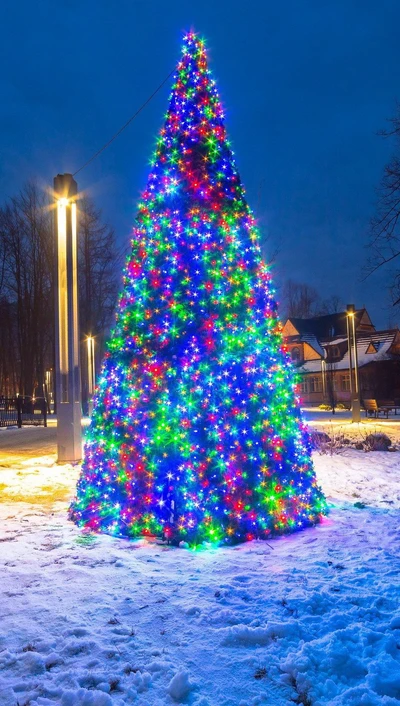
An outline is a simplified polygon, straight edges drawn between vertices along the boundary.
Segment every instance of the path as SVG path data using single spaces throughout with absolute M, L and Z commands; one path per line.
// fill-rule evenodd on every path
M 56 435 L 57 431 L 55 426 L 50 426 L 46 428 L 42 427 L 24 427 L 21 429 L 2 429 L 0 433 L 0 467 L 10 467 L 11 464 L 18 463 L 24 459 L 45 455 L 49 455 L 56 454 Z

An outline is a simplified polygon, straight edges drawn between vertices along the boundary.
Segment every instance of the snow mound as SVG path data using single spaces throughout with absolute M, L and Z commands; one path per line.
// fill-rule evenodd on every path
M 189 673 L 183 670 L 178 672 L 177 672 L 170 682 L 167 689 L 168 694 L 176 701 L 179 702 L 183 700 L 189 693 L 193 687 L 189 679 Z
M 111 697 L 103 692 L 96 690 L 90 691 L 86 689 L 80 689 L 76 691 L 65 691 L 62 696 L 61 701 L 61 706 L 114 706 Z

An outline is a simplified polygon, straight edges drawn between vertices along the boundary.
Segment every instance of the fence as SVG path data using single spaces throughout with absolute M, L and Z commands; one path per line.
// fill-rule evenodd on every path
M 20 428 L 24 425 L 42 425 L 47 428 L 47 406 L 45 398 L 35 398 L 23 396 L 8 398 L 0 396 L 0 427 L 18 426 Z

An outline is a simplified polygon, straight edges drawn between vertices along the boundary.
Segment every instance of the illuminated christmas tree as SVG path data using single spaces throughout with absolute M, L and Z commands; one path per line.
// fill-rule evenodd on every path
M 289 532 L 318 523 L 327 505 L 316 483 L 306 433 L 301 420 L 294 388 L 294 373 L 283 346 L 269 270 L 261 258 L 258 231 L 248 206 L 225 129 L 221 104 L 207 64 L 204 42 L 191 32 L 184 39 L 182 58 L 178 65 L 165 123 L 158 139 L 150 173 L 133 230 L 132 251 L 125 268 L 123 290 L 118 303 L 116 323 L 103 364 L 85 449 L 85 458 L 70 516 L 83 528 L 124 536 L 153 535 L 194 544 L 201 542 L 236 542 Z

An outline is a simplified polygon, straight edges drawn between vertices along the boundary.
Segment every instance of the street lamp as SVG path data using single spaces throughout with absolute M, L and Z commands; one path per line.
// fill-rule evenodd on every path
M 355 323 L 355 309 L 354 305 L 347 305 L 347 328 L 348 340 L 349 362 L 350 393 L 351 397 L 352 422 L 360 422 L 360 392 L 359 381 L 358 362 L 357 347 Z
M 325 402 L 326 398 L 326 361 L 325 359 L 321 359 L 321 368 L 322 380 L 322 384 L 323 402 Z M 326 352 L 324 348 L 324 354 L 326 357 Z
M 82 456 L 81 409 L 79 342 L 78 296 L 77 263 L 77 184 L 70 173 L 54 177 L 56 258 L 55 289 L 56 331 L 55 343 L 56 355 L 57 444 L 59 462 L 79 462 Z
M 88 413 L 90 417 L 93 409 L 93 397 L 95 386 L 95 368 L 94 345 L 94 337 L 89 335 L 87 338 L 87 359 L 88 381 Z
M 45 371 L 45 384 L 44 382 L 45 390 L 45 395 L 46 401 L 48 405 L 49 411 L 51 412 L 53 408 L 54 397 L 53 382 L 53 369 L 51 368 Z

